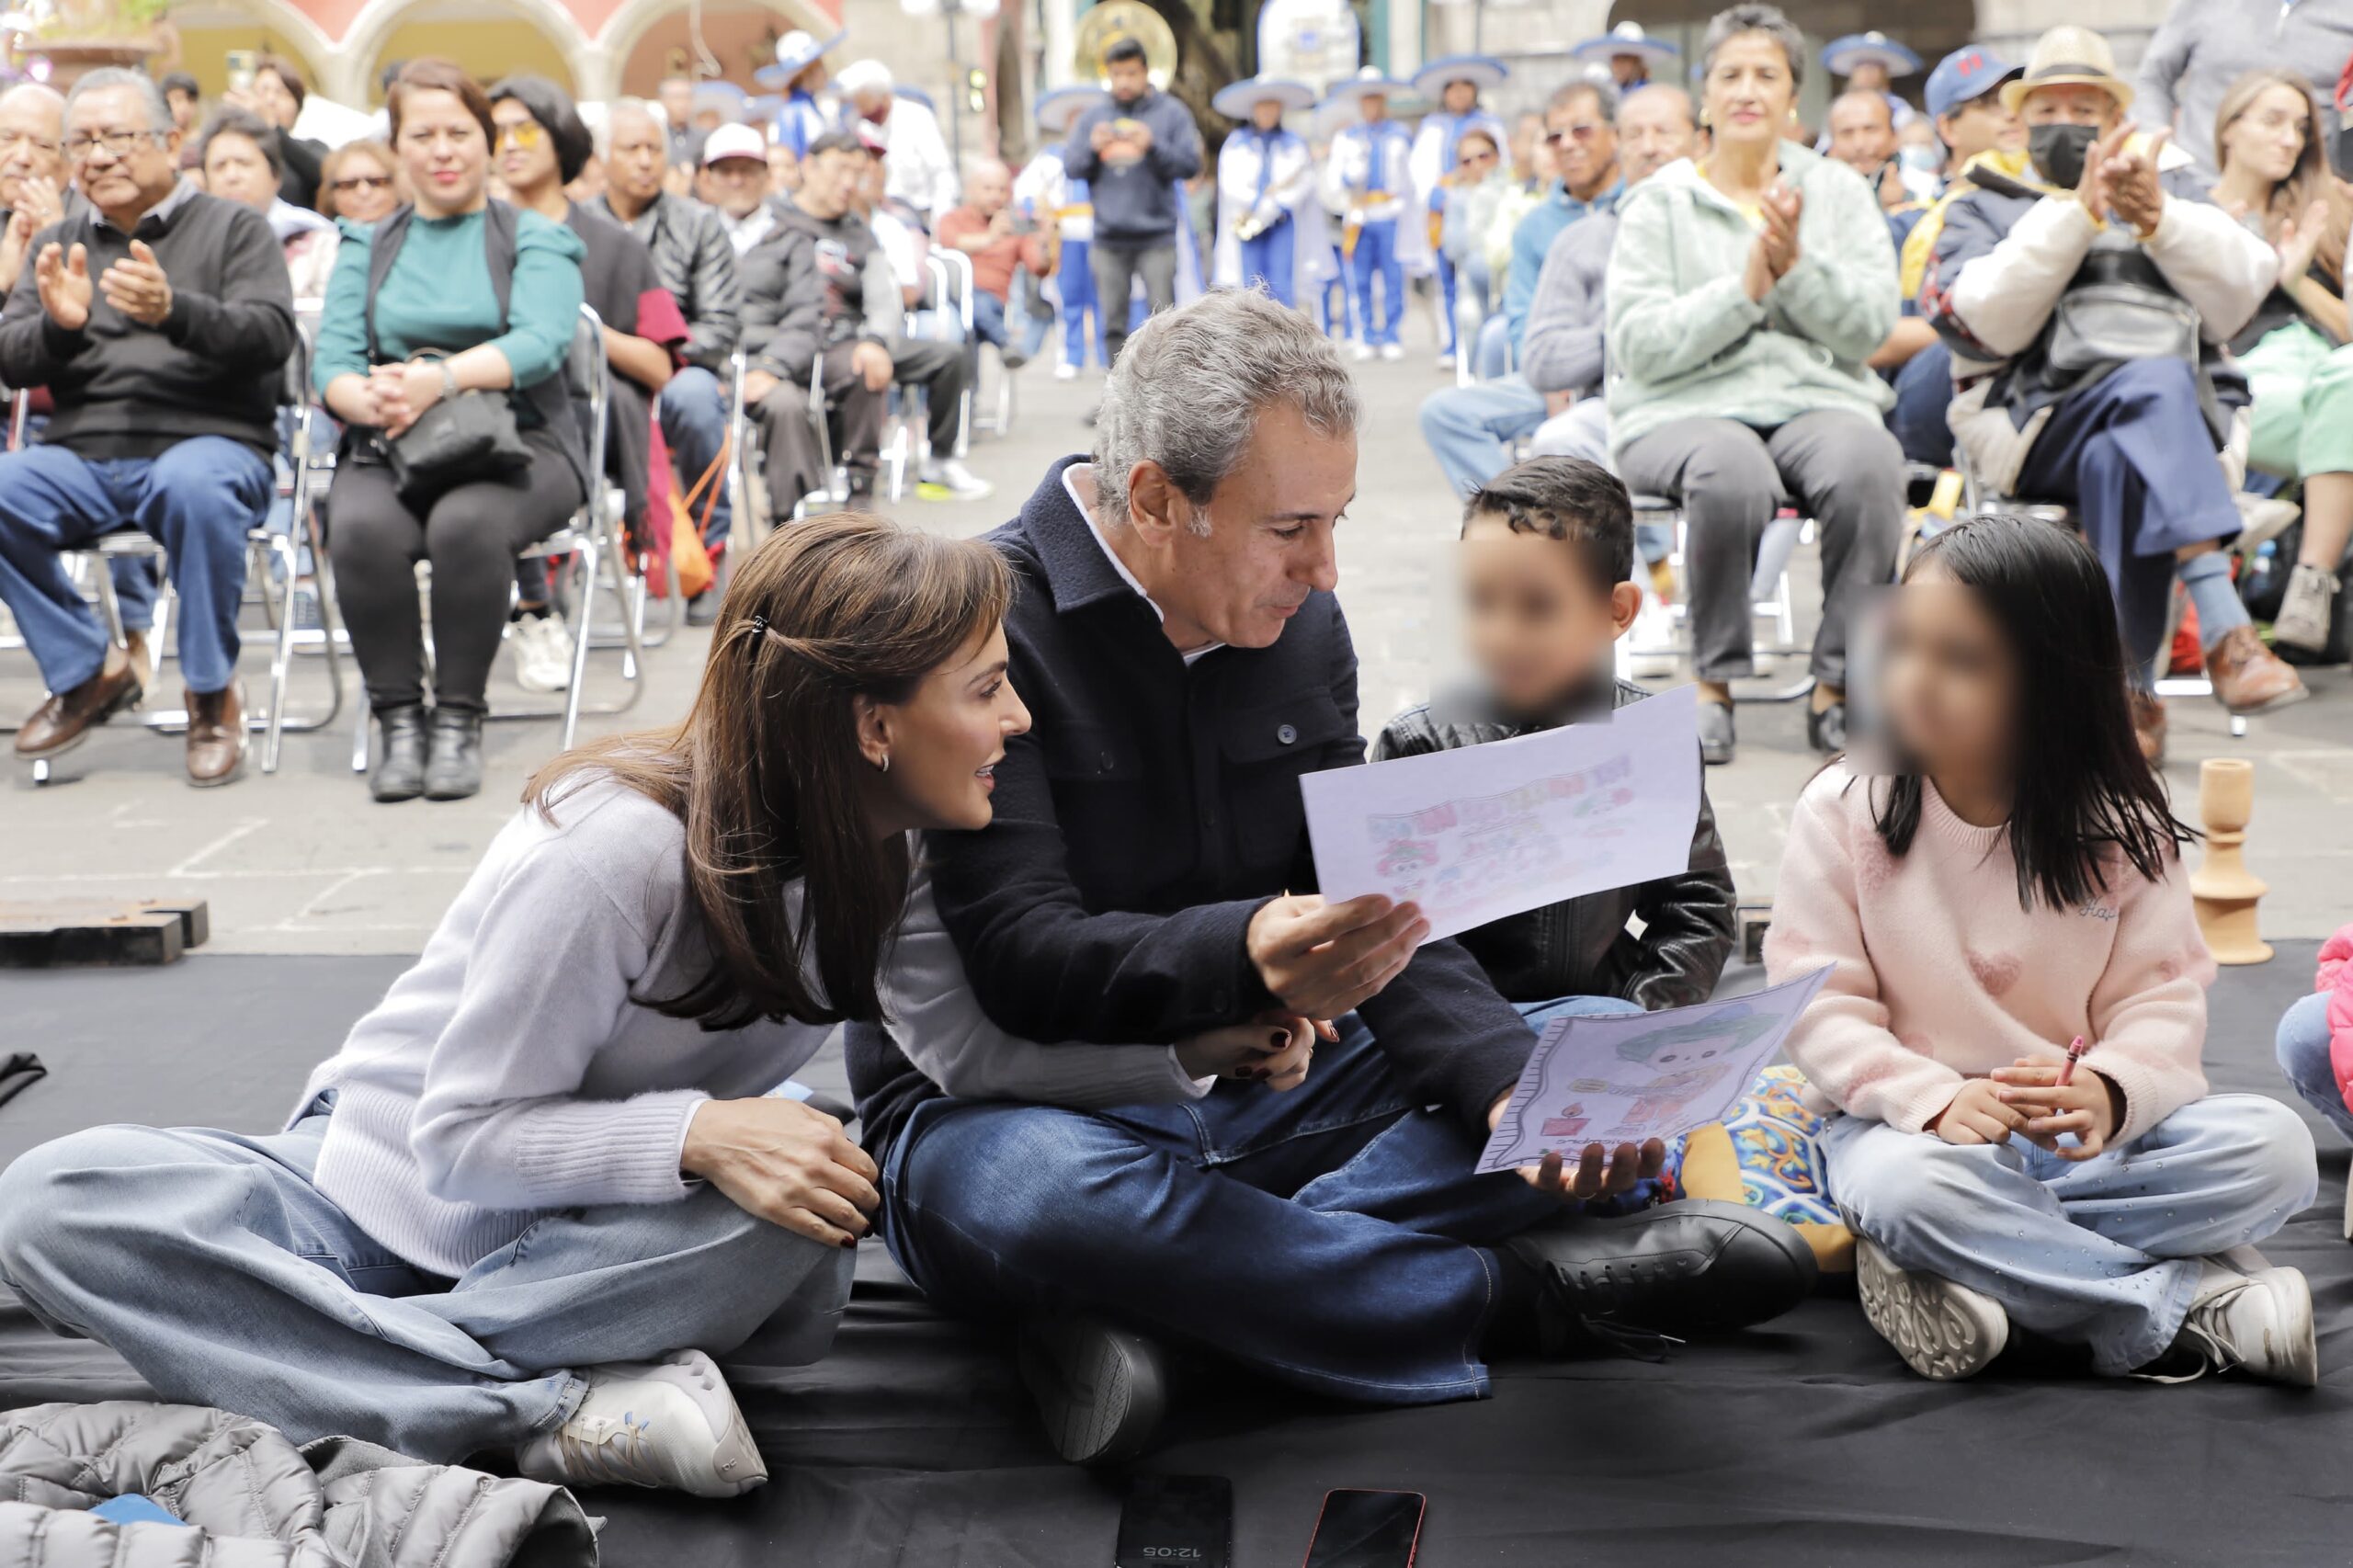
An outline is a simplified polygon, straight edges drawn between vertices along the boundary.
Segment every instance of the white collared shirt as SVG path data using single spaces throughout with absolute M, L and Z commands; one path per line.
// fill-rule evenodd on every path
M 1123 582 L 1152 608 L 1165 625 L 1165 611 L 1154 601 L 1109 541 L 1089 499 L 1078 489 L 1078 480 L 1083 475 L 1090 493 L 1093 489 L 1094 470 L 1092 463 L 1073 463 L 1063 470 L 1062 480 L 1067 494 L 1086 522 L 1095 540 Z M 1195 650 L 1179 651 L 1188 666 L 1226 644 L 1213 641 Z

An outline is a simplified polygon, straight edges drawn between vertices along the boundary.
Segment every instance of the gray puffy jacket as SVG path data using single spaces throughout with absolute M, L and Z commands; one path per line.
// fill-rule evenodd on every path
M 595 1568 L 595 1530 L 570 1492 L 535 1482 L 502 1479 L 452 1466 L 426 1465 L 355 1438 L 324 1437 L 299 1449 L 273 1427 L 245 1417 L 196 1406 L 110 1401 L 93 1404 L 51 1403 L 0 1414 L 0 1568 Z M 86 1511 L 126 1492 L 148 1495 L 195 1528 L 159 1523 L 113 1524 Z

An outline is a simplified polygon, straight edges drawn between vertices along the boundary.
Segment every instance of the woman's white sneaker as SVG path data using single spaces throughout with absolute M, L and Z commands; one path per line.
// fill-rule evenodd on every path
M 733 1497 L 766 1483 L 768 1474 L 733 1397 L 710 1357 L 689 1348 L 654 1362 L 609 1364 L 584 1370 L 587 1389 L 574 1415 L 555 1428 L 532 1438 L 517 1451 L 517 1470 L 529 1478 L 575 1488 L 620 1485 L 675 1490 L 703 1497 Z
M 2005 1310 L 1987 1295 L 1940 1277 L 1900 1268 L 1873 1241 L 1857 1238 L 1858 1289 L 1867 1320 L 1916 1373 L 1933 1381 L 1954 1381 L 1973 1376 L 1992 1362 L 2006 1345 L 2009 1328 Z

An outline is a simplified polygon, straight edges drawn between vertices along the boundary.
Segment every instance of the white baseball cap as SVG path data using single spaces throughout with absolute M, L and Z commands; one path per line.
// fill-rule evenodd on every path
M 756 128 L 743 124 L 726 124 L 712 130 L 704 142 L 701 159 L 702 165 L 708 166 L 727 159 L 739 158 L 765 162 L 767 155 L 767 144 L 762 132 Z

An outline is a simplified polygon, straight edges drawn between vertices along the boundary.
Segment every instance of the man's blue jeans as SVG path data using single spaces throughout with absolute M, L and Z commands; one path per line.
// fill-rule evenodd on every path
M 1515 373 L 1497 381 L 1439 389 L 1425 398 L 1419 415 L 1422 432 L 1456 494 L 1466 496 L 1498 475 L 1511 462 L 1510 444 L 1535 432 L 1545 421 L 1545 398 L 1524 379 Z
M 1479 1345 L 1495 1302 L 1499 1266 L 1487 1248 L 1560 1210 L 1516 1174 L 1473 1175 L 1482 1142 L 1452 1110 L 1431 1110 L 1396 1079 L 1368 1028 L 1353 1015 L 1339 1020 L 1340 1043 L 1320 1049 L 1304 1085 L 1286 1094 L 1225 1082 L 1201 1101 L 1092 1113 L 1015 1103 L 934 1100 L 916 1108 L 884 1166 L 882 1226 L 894 1257 L 933 1301 L 947 1310 L 994 1319 L 1069 1308 L 1096 1311 L 1221 1354 L 1287 1382 L 1336 1397 L 1400 1405 L 1483 1396 L 1490 1388 Z M 1559 1012 L 1632 1012 L 1633 1004 L 1599 996 L 1524 1007 L 1536 1028 Z
M 729 392 L 712 372 L 699 366 L 687 366 L 676 371 L 659 395 L 656 406 L 662 433 L 679 472 L 680 495 L 685 495 L 720 456 L 727 435 Z M 706 542 L 713 548 L 725 541 L 731 529 L 732 517 L 725 475 L 716 475 L 693 507 L 698 519 L 715 488 L 716 499 L 711 505 Z
M 1885 420 L 1909 460 L 1942 469 L 1952 465 L 1954 446 L 1947 414 L 1953 396 L 1950 350 L 1940 339 L 1917 352 L 1900 368 L 1892 382 L 1897 401 Z
M 103 667 L 108 636 L 75 590 L 59 552 L 86 546 L 103 535 L 135 525 L 163 542 L 181 608 L 176 634 L 185 684 L 191 692 L 209 695 L 230 686 L 241 647 L 236 623 L 245 579 L 246 533 L 262 518 L 270 497 L 272 470 L 260 451 L 227 437 L 208 436 L 183 440 L 154 458 L 88 461 L 61 446 L 35 445 L 0 456 L 0 597 L 16 619 L 50 691 L 63 694 L 96 676 Z
M 1051 323 L 1037 316 L 1023 304 L 1018 307 L 984 290 L 976 290 L 973 298 L 975 338 L 997 347 L 1001 353 L 1010 347 L 1026 360 L 1039 354 Z
M 0 1173 L 0 1277 L 49 1327 L 94 1338 L 115 1349 L 166 1401 L 227 1407 L 268 1422 L 297 1441 L 348 1433 L 432 1462 L 453 1462 L 480 1449 L 508 1449 L 570 1416 L 585 1389 L 579 1370 L 605 1362 L 650 1359 L 688 1346 L 760 1365 L 804 1365 L 829 1348 L 848 1291 L 854 1255 L 758 1220 L 708 1186 L 676 1204 L 610 1205 L 551 1212 L 454 1280 L 420 1272 L 372 1239 L 313 1183 L 329 1115 L 323 1102 L 289 1131 L 257 1137 L 210 1130 L 109 1126 L 85 1130 L 32 1150 Z

